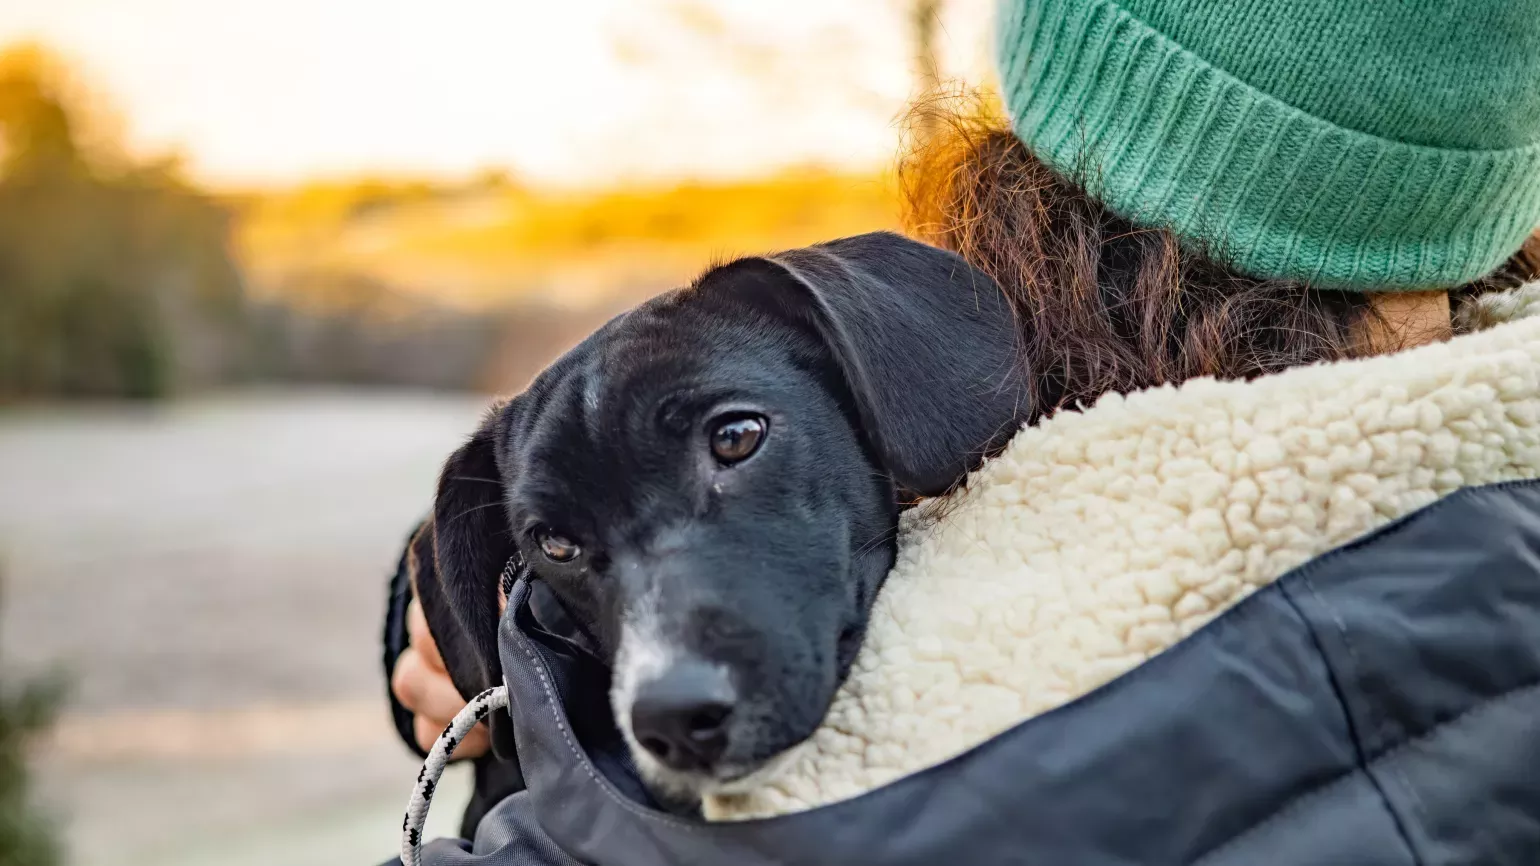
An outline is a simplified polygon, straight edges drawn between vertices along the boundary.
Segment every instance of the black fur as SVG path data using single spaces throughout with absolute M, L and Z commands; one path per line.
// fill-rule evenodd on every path
M 449 459 L 441 477 L 433 522 L 434 566 L 418 576 L 419 594 L 456 686 L 468 697 L 500 681 L 496 642 L 498 573 L 517 549 L 581 624 L 608 663 L 615 661 L 623 624 L 650 593 L 661 635 L 675 648 L 729 669 L 738 696 L 727 753 L 712 779 L 683 780 L 699 789 L 752 771 L 813 733 L 855 656 L 875 596 L 894 559 L 898 504 L 903 493 L 942 494 L 1007 440 L 1028 413 L 1025 377 L 1015 362 L 1015 323 L 993 281 L 952 254 L 888 233 L 875 233 L 714 268 L 689 288 L 663 295 L 613 320 L 543 372 L 526 392 L 491 412 L 478 433 Z M 739 465 L 720 466 L 707 445 L 713 419 L 739 411 L 767 417 L 769 431 L 757 453 Z M 565 566 L 545 559 L 531 533 L 543 525 L 579 542 L 585 555 Z M 505 724 L 493 736 L 499 753 L 512 753 Z

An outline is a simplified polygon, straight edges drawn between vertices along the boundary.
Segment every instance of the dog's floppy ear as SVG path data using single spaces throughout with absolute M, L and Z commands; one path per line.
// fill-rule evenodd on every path
M 417 551 L 416 593 L 448 672 L 460 694 L 468 699 L 503 682 L 497 644 L 500 577 L 507 561 L 517 554 L 504 503 L 504 487 L 497 461 L 497 438 L 507 407 L 494 410 L 475 435 L 448 458 L 439 480 L 431 524 L 431 550 Z M 515 757 L 511 719 L 501 710 L 488 718 L 493 752 L 501 759 Z
M 856 402 L 861 421 L 888 472 L 899 485 L 923 496 L 943 494 L 1007 441 L 1027 419 L 1031 408 L 1026 376 L 1019 359 L 1017 324 L 1007 298 L 990 277 L 953 253 L 885 231 L 852 237 L 767 257 L 801 286 L 811 318 L 838 361 Z

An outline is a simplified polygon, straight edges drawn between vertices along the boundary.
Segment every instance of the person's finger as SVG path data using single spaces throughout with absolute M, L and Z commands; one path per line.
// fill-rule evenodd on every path
M 392 689 L 401 704 L 416 715 L 423 716 L 443 726 L 467 704 L 448 675 L 429 666 L 415 649 L 408 649 L 398 660 L 392 676 Z
M 409 605 L 407 613 L 408 636 L 410 645 L 422 654 L 424 663 L 441 672 L 446 672 L 445 665 L 431 633 L 425 616 L 415 598 Z
M 487 753 L 489 745 L 489 736 L 484 723 L 477 723 L 469 732 L 452 754 L 455 758 L 475 758 Z M 419 715 L 414 718 L 414 735 L 419 746 L 425 751 L 430 750 L 448 725 L 448 720 L 440 724 Z
M 419 652 L 409 646 L 398 658 L 392 672 L 390 686 L 392 694 L 406 709 L 415 712 L 420 702 L 420 688 L 426 669 Z

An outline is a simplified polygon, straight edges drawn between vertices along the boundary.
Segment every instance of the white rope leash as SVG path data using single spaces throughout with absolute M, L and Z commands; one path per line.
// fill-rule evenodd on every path
M 484 720 L 494 711 L 508 707 L 509 699 L 507 686 L 499 686 L 482 692 L 460 711 L 437 739 L 424 762 L 408 804 L 403 825 L 401 856 L 404 866 L 420 866 L 422 835 L 430 803 L 439 781 L 456 747 L 475 725 Z

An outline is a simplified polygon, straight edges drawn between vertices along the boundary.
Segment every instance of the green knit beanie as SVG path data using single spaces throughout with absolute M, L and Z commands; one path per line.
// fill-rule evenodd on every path
M 1142 224 L 1166 227 L 1222 251 L 1237 269 L 1257 276 L 1302 279 L 1321 287 L 1371 290 L 1447 288 L 1484 276 L 1514 253 L 1540 221 L 1540 0 L 1003 0 L 997 27 L 997 56 L 1002 92 L 1019 138 L 1050 166 L 1080 180 L 1113 210 Z

